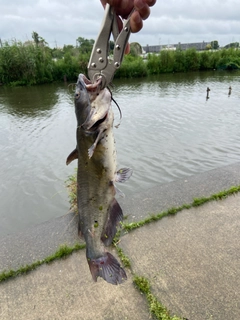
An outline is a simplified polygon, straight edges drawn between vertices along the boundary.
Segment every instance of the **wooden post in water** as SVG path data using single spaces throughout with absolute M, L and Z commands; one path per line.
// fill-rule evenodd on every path
M 207 93 L 206 100 L 210 99 L 209 98 L 209 93 L 210 89 L 211 88 L 207 87 Z
M 228 95 L 229 96 L 231 95 L 231 91 L 232 89 L 230 85 Z

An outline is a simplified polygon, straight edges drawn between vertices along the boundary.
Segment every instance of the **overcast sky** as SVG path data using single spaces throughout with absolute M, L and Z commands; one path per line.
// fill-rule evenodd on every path
M 168 44 L 192 42 L 197 42 L 218 40 L 220 47 L 232 42 L 240 42 L 240 20 L 239 16 L 240 8 L 240 0 L 157 0 L 156 5 L 151 8 L 151 15 L 144 23 L 144 27 L 139 33 L 131 35 L 130 42 L 139 42 L 142 46 L 149 45 Z M 0 37 L 3 41 L 14 39 L 22 41 L 32 40 L 31 35 L 34 30 L 36 32 L 47 41 L 50 47 L 56 46 L 61 47 L 65 44 L 76 44 L 76 39 L 80 36 L 89 39 L 95 39 L 97 35 L 103 16 L 103 9 L 99 0 L 19 0 L 0 0 Z

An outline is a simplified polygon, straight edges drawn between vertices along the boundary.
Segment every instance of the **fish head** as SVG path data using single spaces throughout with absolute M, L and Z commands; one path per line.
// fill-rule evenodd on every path
M 102 127 L 104 124 L 109 123 L 109 117 L 112 123 L 112 116 L 108 117 L 111 109 L 111 94 L 109 90 L 105 88 L 106 89 L 101 90 L 101 77 L 93 84 L 84 74 L 79 74 L 78 80 L 76 85 L 75 94 L 75 110 L 78 126 L 80 126 L 87 132 L 93 132 L 97 130 L 101 124 Z
M 75 112 L 77 120 L 78 126 L 81 126 L 86 120 L 91 110 L 91 104 L 89 94 L 88 92 L 86 83 L 88 79 L 82 74 L 79 74 L 79 76 L 76 84 L 75 93 Z
M 89 96 L 91 104 L 91 109 L 85 121 L 82 126 L 85 131 L 89 132 L 93 132 L 98 130 L 101 128 L 106 128 L 112 125 L 113 121 L 113 115 L 111 107 L 111 101 L 112 99 L 110 91 L 106 88 L 101 90 L 101 79 L 99 82 L 91 86 L 89 84 L 88 88 Z

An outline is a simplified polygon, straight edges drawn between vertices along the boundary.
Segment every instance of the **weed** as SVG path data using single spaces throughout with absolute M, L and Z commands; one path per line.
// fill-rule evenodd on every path
M 118 255 L 121 260 L 122 263 L 124 267 L 131 268 L 131 266 L 130 259 L 125 255 L 123 251 L 119 246 L 115 245 L 115 247 L 117 251 Z
M 75 251 L 83 249 L 86 247 L 85 244 L 74 244 L 76 245 L 72 247 L 68 247 L 67 245 L 60 246 L 60 248 L 52 255 L 45 258 L 45 259 L 34 262 L 30 265 L 21 266 L 19 269 L 15 270 L 3 271 L 0 275 L 0 282 L 7 280 L 7 279 L 15 277 L 21 274 L 24 274 L 33 270 L 34 270 L 41 265 L 50 263 L 55 260 L 63 258 L 69 255 Z
M 169 312 L 158 300 L 152 293 L 151 290 L 150 283 L 146 278 L 139 276 L 135 275 L 133 281 L 133 282 L 139 291 L 143 294 L 144 294 L 147 300 L 150 312 L 153 315 L 158 319 L 161 320 L 180 320 L 182 319 L 176 316 L 171 317 L 170 313 Z

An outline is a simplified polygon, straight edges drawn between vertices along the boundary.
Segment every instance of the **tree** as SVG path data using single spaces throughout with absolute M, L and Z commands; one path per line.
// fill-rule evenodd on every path
M 58 59 L 59 59 L 63 58 L 64 54 L 64 51 L 61 49 L 57 48 L 53 48 L 52 50 L 51 48 L 51 53 L 53 58 Z
M 114 45 L 114 41 L 110 40 L 109 47 L 110 47 L 110 51 L 113 52 L 115 44 Z
M 136 42 L 132 42 L 130 45 L 130 53 L 135 56 L 141 55 L 142 53 L 142 48 L 140 44 Z
M 216 40 L 212 41 L 211 40 L 211 45 L 212 49 L 217 50 L 219 47 L 218 41 Z
M 223 48 L 229 49 L 227 48 L 239 48 L 239 42 L 232 42 L 234 43 L 230 43 Z
M 33 31 L 32 33 L 32 37 L 36 45 L 37 47 L 39 43 L 39 37 L 38 33 Z
M 39 36 L 37 32 L 33 31 L 32 33 L 32 37 L 37 47 L 38 46 L 41 44 L 43 46 L 47 46 L 48 44 L 45 40 L 45 39 L 40 36 Z
M 92 39 L 86 39 L 82 37 L 78 37 L 76 40 L 76 44 L 78 48 L 79 46 L 80 53 L 90 53 L 92 49 L 94 42 L 94 40 Z

